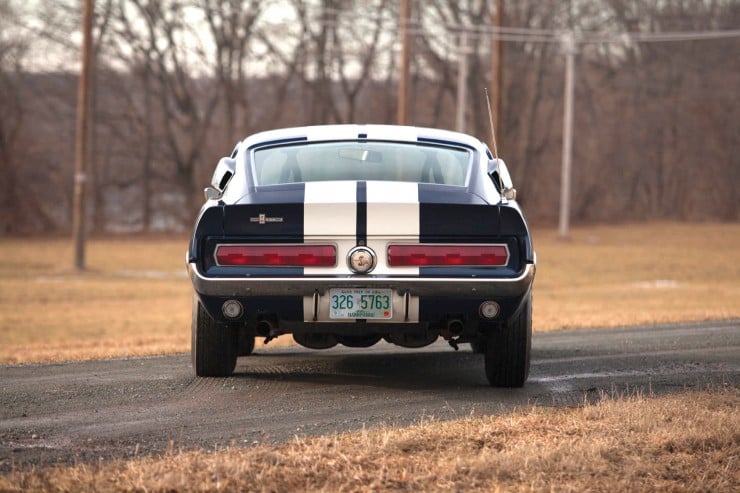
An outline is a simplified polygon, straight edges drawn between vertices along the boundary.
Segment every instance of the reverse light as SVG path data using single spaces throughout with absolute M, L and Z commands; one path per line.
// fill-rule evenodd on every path
M 393 267 L 412 266 L 504 266 L 508 264 L 509 256 L 508 246 L 504 244 L 480 245 L 455 245 L 433 244 L 398 244 L 388 246 L 388 264 Z
M 480 305 L 479 309 L 479 313 L 483 318 L 488 319 L 492 319 L 496 317 L 500 312 L 500 308 L 499 304 L 494 301 L 485 301 Z
M 228 318 L 233 319 L 239 318 L 243 312 L 243 306 L 239 301 L 231 299 L 233 300 L 227 300 L 222 306 L 222 311 L 224 315 Z
M 336 247 L 332 245 L 217 245 L 215 252 L 215 258 L 218 266 L 263 266 L 308 267 L 332 267 L 336 265 Z

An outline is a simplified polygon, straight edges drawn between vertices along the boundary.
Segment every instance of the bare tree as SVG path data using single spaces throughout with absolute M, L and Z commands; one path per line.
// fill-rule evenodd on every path
M 358 11 L 361 7 L 354 3 L 352 10 L 345 11 L 346 15 L 338 16 L 336 20 L 341 31 L 335 32 L 334 49 L 332 56 L 346 108 L 340 121 L 349 122 L 356 122 L 358 98 L 362 90 L 375 74 L 379 72 L 379 54 L 390 51 L 397 38 L 394 36 L 382 41 L 381 35 L 397 24 L 396 16 L 389 16 L 389 2 L 385 0 L 368 4 L 363 4 L 361 8 L 367 11 L 364 15 Z
M 335 48 L 338 36 L 338 20 L 340 13 L 347 6 L 339 0 L 318 0 L 318 15 L 311 12 L 312 5 L 302 0 L 293 0 L 293 4 L 301 30 L 301 40 L 299 45 L 304 57 L 300 72 L 304 90 L 308 94 L 307 98 L 309 107 L 308 114 L 308 122 L 312 124 L 338 122 L 342 120 L 333 94 L 332 53 Z
M 135 228 L 163 227 L 162 217 L 189 222 L 200 202 L 198 191 L 217 160 L 241 137 L 253 131 L 296 124 L 342 122 L 393 122 L 396 108 L 398 4 L 387 0 L 102 0 L 98 3 L 96 35 L 99 61 L 95 161 L 96 221 L 99 227 L 113 222 Z M 740 109 L 735 100 L 740 78 L 739 39 L 644 44 L 619 33 L 733 29 L 740 25 L 740 4 L 732 0 L 703 0 L 699 2 L 651 2 L 647 0 L 600 0 L 593 2 L 562 2 L 555 0 L 521 0 L 507 3 L 505 26 L 554 34 L 548 38 L 527 36 L 505 43 L 503 126 L 498 129 L 499 149 L 508 162 L 530 216 L 541 221 L 554 220 L 557 209 L 564 60 L 555 33 L 568 29 L 587 38 L 591 32 L 611 33 L 609 42 L 581 41 L 576 67 L 573 215 L 576 221 L 653 218 L 737 220 L 740 214 L 740 137 Z M 75 45 L 71 38 L 80 17 L 76 0 L 32 3 L 10 0 L 0 4 L 0 219 L 0 231 L 68 229 L 72 154 Z M 470 31 L 468 132 L 487 140 L 489 129 L 482 95 L 491 62 L 488 23 L 493 2 L 481 0 L 434 0 L 414 3 L 412 22 L 413 124 L 453 128 L 457 85 L 457 38 L 462 29 Z M 49 61 L 37 55 L 48 50 L 55 52 Z
M 44 183 L 53 179 L 50 172 L 41 179 L 31 180 L 35 173 L 30 165 L 34 164 L 32 160 L 34 139 L 29 129 L 34 127 L 34 107 L 30 104 L 37 95 L 29 85 L 29 77 L 24 68 L 33 39 L 33 33 L 25 28 L 15 5 L 10 3 L 1 3 L 0 9 L 0 78 L 0 149 L 0 234 L 35 231 L 39 230 L 50 231 L 56 228 L 54 221 L 36 195 L 37 190 L 35 186 L 38 182 Z
M 199 207 L 197 173 L 219 98 L 219 90 L 203 79 L 195 76 L 197 66 L 207 66 L 204 53 L 188 47 L 184 40 L 197 40 L 198 36 L 185 19 L 193 7 L 182 1 L 165 2 L 142 0 L 132 0 L 120 6 L 121 22 L 127 32 L 135 34 L 131 37 L 143 39 L 148 51 L 147 57 L 151 64 L 153 76 L 158 83 L 155 93 L 162 113 L 161 118 L 156 124 L 161 127 L 169 158 L 174 166 L 174 180 L 182 194 L 186 205 L 182 219 L 187 221 Z M 143 34 L 136 26 L 143 25 Z M 127 4 L 134 5 L 131 10 Z
M 21 38 L 17 38 L 9 40 L 0 37 L 0 107 L 4 116 L 0 119 L 0 181 L 2 185 L 0 192 L 0 234 L 14 231 L 14 225 L 18 196 L 15 165 L 13 161 L 17 156 L 18 151 L 17 146 L 24 115 L 19 87 L 22 83 L 21 61 L 27 49 L 26 41 Z M 9 4 L 0 4 L 0 30 L 4 31 L 8 27 L 2 25 L 8 23 L 16 15 Z
M 250 51 L 250 42 L 255 35 L 255 28 L 262 12 L 270 5 L 263 0 L 199 0 L 199 6 L 204 12 L 215 46 L 215 57 L 214 76 L 220 87 L 225 129 L 223 133 L 223 149 L 231 149 L 237 139 L 247 130 L 248 123 L 247 76 L 246 65 Z M 237 121 L 241 121 L 239 137 L 236 132 Z

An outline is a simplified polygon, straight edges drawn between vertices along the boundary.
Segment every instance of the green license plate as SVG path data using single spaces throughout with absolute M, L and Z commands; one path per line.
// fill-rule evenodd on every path
M 392 289 L 364 289 L 354 288 L 352 289 L 329 289 L 330 311 L 330 319 L 392 319 Z

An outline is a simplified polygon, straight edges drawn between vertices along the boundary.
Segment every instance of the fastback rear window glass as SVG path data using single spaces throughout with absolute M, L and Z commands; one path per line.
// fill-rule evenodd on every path
M 385 142 L 330 142 L 320 143 L 297 144 L 259 149 L 254 152 L 253 167 L 257 186 L 305 182 L 347 180 L 354 181 L 371 180 L 431 183 L 459 186 L 465 185 L 471 161 L 471 152 L 466 149 L 451 147 Z

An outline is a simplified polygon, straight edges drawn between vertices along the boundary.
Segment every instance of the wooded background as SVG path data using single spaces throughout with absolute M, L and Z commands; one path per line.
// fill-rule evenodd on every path
M 88 207 L 90 229 L 96 232 L 177 231 L 189 230 L 217 159 L 230 153 L 236 142 L 256 131 L 285 126 L 328 123 L 395 123 L 400 62 L 400 2 L 396 0 L 97 0 L 95 8 L 94 128 Z M 563 32 L 575 33 L 576 47 L 572 219 L 578 222 L 606 222 L 656 219 L 737 221 L 740 217 L 740 35 L 706 39 L 706 33 L 740 30 L 740 3 L 736 0 L 510 0 L 503 2 L 502 125 L 498 130 L 498 152 L 508 163 L 528 218 L 539 223 L 555 223 L 558 213 L 562 134 L 564 71 Z M 78 0 L 38 1 L 0 0 L 0 234 L 67 232 L 71 229 L 76 104 L 81 38 L 81 8 Z M 490 134 L 483 88 L 490 88 L 493 1 L 469 0 L 412 1 L 410 24 L 411 75 L 408 123 L 454 130 L 461 32 L 468 33 L 466 131 L 487 142 Z

